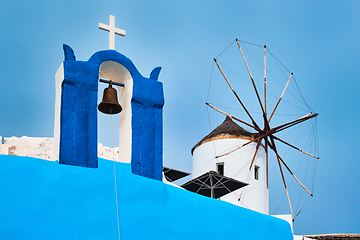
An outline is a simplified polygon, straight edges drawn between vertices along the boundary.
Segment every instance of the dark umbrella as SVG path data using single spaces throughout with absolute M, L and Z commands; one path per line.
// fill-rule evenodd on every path
M 183 188 L 190 191 L 209 197 L 214 198 L 218 198 L 249 184 L 221 175 L 214 171 L 210 171 L 196 178 L 189 181 L 181 186 Z
M 174 169 L 169 168 L 165 167 L 163 167 L 163 171 L 166 179 L 170 182 L 172 182 L 187 176 L 191 174 L 186 172 L 185 172 Z

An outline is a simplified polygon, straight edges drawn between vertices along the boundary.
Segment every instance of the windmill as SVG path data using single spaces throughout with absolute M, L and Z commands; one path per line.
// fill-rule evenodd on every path
M 237 151 L 252 143 L 256 143 L 256 146 L 248 169 L 248 173 L 246 178 L 246 182 L 253 167 L 256 156 L 260 147 L 263 147 L 265 151 L 266 173 L 266 184 L 267 212 L 269 215 L 269 152 L 272 151 L 275 156 L 285 190 L 292 218 L 294 222 L 294 216 L 287 185 L 284 175 L 285 168 L 301 187 L 311 196 L 314 196 L 297 177 L 280 154 L 277 147 L 279 142 L 280 143 L 312 158 L 319 159 L 315 155 L 305 151 L 278 136 L 278 133 L 282 132 L 287 129 L 291 128 L 309 120 L 316 118 L 318 113 L 309 112 L 305 115 L 299 118 L 275 126 L 273 126 L 271 121 L 278 108 L 289 85 L 289 84 L 293 77 L 293 73 L 291 73 L 283 90 L 281 95 L 277 100 L 275 105 L 269 112 L 267 98 L 267 80 L 266 76 L 267 72 L 266 65 L 266 59 L 267 49 L 264 45 L 264 74 L 263 101 L 261 100 L 257 85 L 256 85 L 242 49 L 240 45 L 240 41 L 236 39 L 237 46 L 240 52 L 250 78 L 252 87 L 254 91 L 261 110 L 263 124 L 262 128 L 255 120 L 233 87 L 220 66 L 216 58 L 213 59 L 219 71 L 249 119 L 250 123 L 225 112 L 219 109 L 206 101 L 206 105 L 220 113 L 256 131 L 255 137 L 236 147 L 224 153 L 217 155 L 215 158 L 219 159 L 228 155 L 232 154 Z M 240 201 L 242 197 L 242 191 L 237 199 Z

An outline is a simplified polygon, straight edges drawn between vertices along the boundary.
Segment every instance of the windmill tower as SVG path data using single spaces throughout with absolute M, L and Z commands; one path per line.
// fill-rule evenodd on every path
M 243 182 L 247 182 L 249 185 L 228 194 L 219 199 L 263 213 L 267 213 L 266 206 L 265 156 L 264 148 L 260 145 L 250 172 L 249 167 L 256 149 L 257 144 L 253 142 L 233 153 L 219 158 L 218 156 L 246 143 L 255 138 L 256 134 L 247 131 L 234 122 L 227 116 L 223 123 L 202 139 L 193 147 L 191 151 L 193 155 L 193 167 L 192 172 L 193 179 L 206 172 L 213 170 L 220 174 Z M 241 197 L 239 201 L 240 194 Z

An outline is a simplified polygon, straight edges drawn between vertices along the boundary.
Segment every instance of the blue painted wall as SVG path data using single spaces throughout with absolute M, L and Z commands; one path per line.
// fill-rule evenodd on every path
M 114 184 L 114 164 L 110 161 L 99 159 L 99 168 L 81 168 L 33 158 L 0 155 L 0 190 L 1 194 L 0 203 L 0 233 L 1 239 L 108 239 L 118 239 L 115 193 Z M 222 239 L 274 239 L 279 240 L 292 239 L 290 226 L 287 222 L 246 209 L 218 200 L 208 198 L 156 181 L 138 176 L 131 173 L 130 164 L 116 163 L 121 239 L 170 239 L 174 240 L 195 239 L 217 240 Z
M 164 103 L 163 87 L 161 82 L 157 81 L 159 73 L 161 68 L 155 68 L 151 74 L 150 78 L 146 78 L 141 75 L 131 60 L 114 50 L 110 50 L 100 51 L 96 53 L 86 62 L 76 60 L 73 50 L 69 46 L 64 45 L 65 60 L 64 63 L 64 79 L 62 87 L 60 125 L 60 151 L 59 162 L 64 164 L 94 168 L 98 168 L 97 155 L 97 96 L 100 65 L 106 61 L 114 61 L 124 66 L 130 73 L 133 79 L 133 96 L 131 100 L 132 116 L 132 149 L 131 164 L 133 173 L 150 178 L 162 181 L 162 155 L 163 151 L 162 122 L 162 110 Z
M 89 64 L 86 62 L 76 60 L 65 55 L 64 68 L 64 79 L 62 85 L 60 121 L 60 138 L 59 161 L 62 164 L 66 164 L 94 168 L 98 167 L 97 156 L 97 104 L 99 67 L 93 64 Z

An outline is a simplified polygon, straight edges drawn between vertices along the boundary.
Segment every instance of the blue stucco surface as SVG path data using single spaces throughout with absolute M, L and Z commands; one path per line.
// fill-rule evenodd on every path
M 62 84 L 61 104 L 60 123 L 60 141 L 59 162 L 65 164 L 96 168 L 97 166 L 97 110 L 98 76 L 98 66 L 82 61 L 68 60 L 64 62 L 64 80 Z
M 1 194 L 0 203 L 0 237 L 4 239 L 118 239 L 115 193 L 114 186 L 114 167 L 113 162 L 99 159 L 99 168 L 84 168 L 65 165 L 34 158 L 0 155 L 0 190 Z M 116 163 L 121 239 L 176 239 L 204 239 L 208 240 L 217 239 L 274 239 L 279 240 L 292 239 L 290 226 L 287 222 L 246 209 L 218 200 L 207 198 L 157 181 L 132 174 L 130 164 Z
M 161 68 L 155 68 L 151 74 L 150 78 L 143 77 L 136 68 L 130 59 L 114 50 L 106 50 L 97 52 L 87 61 L 77 61 L 73 51 L 69 46 L 64 45 L 65 60 L 64 63 L 64 79 L 62 87 L 60 123 L 60 150 L 59 163 L 64 164 L 94 168 L 98 168 L 97 153 L 97 95 L 100 66 L 103 62 L 110 61 L 114 61 L 124 66 L 130 73 L 133 79 L 133 93 L 131 101 L 132 117 L 131 121 L 132 131 L 132 140 L 131 147 L 132 153 L 131 160 L 132 172 L 139 175 L 158 180 L 162 180 L 162 155 L 163 151 L 162 122 L 162 108 L 164 104 L 163 86 L 161 82 L 157 81 Z

